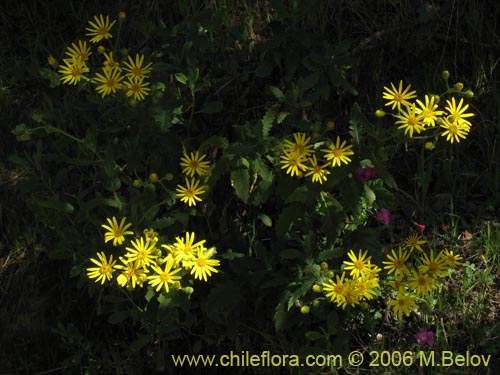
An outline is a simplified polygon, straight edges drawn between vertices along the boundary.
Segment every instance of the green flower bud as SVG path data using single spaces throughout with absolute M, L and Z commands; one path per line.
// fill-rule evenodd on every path
M 463 87 L 464 87 L 463 83 L 459 82 L 457 82 L 454 86 L 454 88 L 458 91 L 462 91 Z
M 318 299 L 316 299 L 312 301 L 312 306 L 314 307 L 318 307 L 320 304 L 320 300 Z
M 150 181 L 154 183 L 157 182 L 158 182 L 159 179 L 157 173 L 151 173 L 149 176 Z
M 437 105 L 440 101 L 440 96 L 438 95 L 434 95 L 434 101 Z
M 312 288 L 313 291 L 317 293 L 320 293 L 322 291 L 322 287 L 320 285 L 316 284 L 314 284 Z
M 432 142 L 426 142 L 424 147 L 425 147 L 426 150 L 431 151 L 435 148 L 435 144 Z
M 375 111 L 375 116 L 378 118 L 382 118 L 384 117 L 386 113 L 383 110 L 379 109 Z
M 141 186 L 141 184 L 140 180 L 136 179 L 134 180 L 133 181 L 133 185 L 136 189 L 137 188 Z
M 332 120 L 331 120 L 327 122 L 327 129 L 329 130 L 333 130 L 335 127 L 335 122 Z
M 165 179 L 168 181 L 174 180 L 173 179 L 174 177 L 172 173 L 168 173 L 165 175 Z
M 466 97 L 469 98 L 473 98 L 474 96 L 474 92 L 470 90 L 467 90 L 465 93 Z
M 321 262 L 320 264 L 320 268 L 323 270 L 327 270 L 329 266 L 327 262 Z
M 300 310 L 301 314 L 309 314 L 310 309 L 309 306 L 305 306 L 305 305 L 301 307 Z
M 442 78 L 446 80 L 450 77 L 450 72 L 448 70 L 444 70 L 442 73 Z

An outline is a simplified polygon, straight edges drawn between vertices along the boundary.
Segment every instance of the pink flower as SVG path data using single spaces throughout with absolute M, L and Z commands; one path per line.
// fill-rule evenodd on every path
M 386 225 L 387 225 L 390 223 L 391 219 L 391 215 L 389 210 L 385 208 L 382 208 L 377 215 L 377 220 L 382 223 Z
M 414 223 L 417 228 L 420 232 L 424 232 L 425 228 L 426 228 L 425 225 L 422 224 Z
M 371 167 L 365 167 L 361 168 L 356 168 L 355 173 L 362 182 L 367 182 L 368 180 L 373 179 L 378 177 L 378 175 L 375 169 Z
M 419 346 L 423 346 L 427 345 L 430 346 L 434 344 L 434 339 L 435 333 L 431 331 L 427 331 L 426 329 L 421 329 L 419 333 L 413 336 L 417 339 Z

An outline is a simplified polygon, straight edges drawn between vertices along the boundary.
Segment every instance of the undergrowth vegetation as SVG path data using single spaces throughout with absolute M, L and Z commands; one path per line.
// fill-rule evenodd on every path
M 370 1 L 230 1 L 216 0 L 68 2 L 44 3 L 36 1 L 0 5 L 0 30 L 5 52 L 0 57 L 0 106 L 3 116 L 0 149 L 0 303 L 2 374 L 114 374 L 219 373 L 215 367 L 176 367 L 171 355 L 269 352 L 273 355 L 340 355 L 344 361 L 311 367 L 271 366 L 233 368 L 236 373 L 399 374 L 491 374 L 499 361 L 500 171 L 498 8 L 493 1 Z M 431 367 L 426 361 L 432 351 L 489 357 L 487 365 Z M 355 350 L 365 357 L 362 365 L 346 361 Z

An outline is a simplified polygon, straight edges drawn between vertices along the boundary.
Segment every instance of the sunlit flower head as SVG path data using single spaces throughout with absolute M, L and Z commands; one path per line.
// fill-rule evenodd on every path
M 216 259 L 211 259 L 215 253 L 215 249 L 214 247 L 207 249 L 203 247 L 199 247 L 195 255 L 190 273 L 193 275 L 194 273 L 194 278 L 200 280 L 207 281 L 207 277 L 209 277 L 214 273 L 218 273 L 218 270 L 214 267 L 218 267 L 220 265 L 220 261 Z
M 149 63 L 143 67 L 144 59 L 144 55 L 136 54 L 135 57 L 135 61 L 129 54 L 128 58 L 128 62 L 123 60 L 124 69 L 127 73 L 126 75 L 131 81 L 135 79 L 143 79 L 148 77 L 152 69 L 152 63 Z
M 427 243 L 427 241 L 420 236 L 416 234 L 413 234 L 408 237 L 405 243 L 406 247 L 410 249 L 410 251 L 414 251 L 415 249 L 422 252 L 423 250 L 421 246 L 422 245 Z
M 422 265 L 420 265 L 418 269 L 421 274 L 426 273 L 435 278 L 442 277 L 446 276 L 447 272 L 447 264 L 443 258 L 434 255 L 434 252 L 431 248 L 429 255 L 424 252 L 421 259 Z
M 368 256 L 368 249 L 363 254 L 362 250 L 359 250 L 357 257 L 353 250 L 350 250 L 347 255 L 352 262 L 346 261 L 343 262 L 345 266 L 344 270 L 349 271 L 350 269 L 350 276 L 355 277 L 359 277 L 366 274 L 370 272 L 371 269 L 370 264 L 371 256 Z
M 78 40 L 78 45 L 74 43 L 67 47 L 65 54 L 69 57 L 69 61 L 76 61 L 80 63 L 86 67 L 85 63 L 88 59 L 91 54 L 90 47 L 87 46 L 87 42 L 82 40 Z
M 398 120 L 394 123 L 398 125 L 398 129 L 404 129 L 404 133 L 405 135 L 409 134 L 409 137 L 412 138 L 415 131 L 418 134 L 425 130 L 423 121 L 424 117 L 421 113 L 417 113 L 415 105 L 409 105 L 406 109 L 401 109 L 400 114 L 394 115 Z
M 98 267 L 93 267 L 87 268 L 87 276 L 91 279 L 96 279 L 95 282 L 99 282 L 100 281 L 102 285 L 107 280 L 111 280 L 114 271 L 113 267 L 117 260 L 113 260 L 113 256 L 111 254 L 109 260 L 108 260 L 103 252 L 99 252 L 101 253 L 97 253 L 98 260 L 91 258 L 90 261 Z
M 341 163 L 350 164 L 351 160 L 348 156 L 354 155 L 354 151 L 352 149 L 352 145 L 347 145 L 347 141 L 342 141 L 341 143 L 340 137 L 337 136 L 336 143 L 331 143 L 327 149 L 320 150 L 325 153 L 325 158 L 331 162 L 333 166 L 341 166 Z
M 120 286 L 129 288 L 134 289 L 138 284 L 141 288 L 146 280 L 148 271 L 143 265 L 139 265 L 136 259 L 132 261 L 124 257 L 119 257 L 121 264 L 116 265 L 113 267 L 121 272 L 117 277 L 117 282 Z
M 393 248 L 390 254 L 387 254 L 388 261 L 381 262 L 387 266 L 383 268 L 388 270 L 388 274 L 394 273 L 396 278 L 402 275 L 406 275 L 410 273 L 406 263 L 409 259 L 410 253 L 406 251 L 403 251 L 400 246 L 397 253 Z
M 452 250 L 444 249 L 439 253 L 439 257 L 444 260 L 446 264 L 450 267 L 455 269 L 461 265 L 462 265 L 462 256 L 458 254 L 454 254 Z
M 132 97 L 136 101 L 144 100 L 147 95 L 149 95 L 150 88 L 148 87 L 150 82 L 144 82 L 144 78 L 134 78 L 125 82 L 126 94 L 127 97 Z
M 284 142 L 284 149 L 285 153 L 295 154 L 302 158 L 308 158 L 312 154 L 312 150 L 313 146 L 310 142 L 311 138 L 307 137 L 305 133 L 294 133 L 293 135 L 295 142 L 286 139 Z
M 113 56 L 113 52 L 108 52 L 110 53 L 104 52 L 103 53 L 105 60 L 103 64 L 104 71 L 105 70 L 117 70 L 121 71 L 121 69 L 119 65 L 119 62 L 115 60 Z
M 311 176 L 312 174 L 312 182 L 318 182 L 322 184 L 327 181 L 327 175 L 331 173 L 326 169 L 330 164 L 331 163 L 326 163 L 322 165 L 319 165 L 316 158 L 316 155 L 313 155 L 312 158 L 309 158 L 309 163 L 310 161 L 311 166 L 307 166 L 307 169 L 310 171 L 305 174 L 305 176 Z
M 403 91 L 403 81 L 400 81 L 397 89 L 391 81 L 391 85 L 392 89 L 388 87 L 384 87 L 383 98 L 387 100 L 386 106 L 391 106 L 392 111 L 397 108 L 398 111 L 401 111 L 401 105 L 407 106 L 410 105 L 409 100 L 416 97 L 416 91 L 410 91 L 412 85 L 408 85 Z
M 105 74 L 96 73 L 95 81 L 101 84 L 96 87 L 96 90 L 103 98 L 108 95 L 116 93 L 116 91 L 121 89 L 122 85 L 121 81 L 125 78 L 119 73 L 121 72 L 117 69 L 109 70 L 104 69 L 103 72 Z
M 402 318 L 403 314 L 408 317 L 412 311 L 416 309 L 416 299 L 415 295 L 411 294 L 407 294 L 402 287 L 398 292 L 396 298 L 389 301 L 387 306 L 391 307 L 395 315 L 400 319 Z
M 279 157 L 281 158 L 280 163 L 282 164 L 281 169 L 286 169 L 286 173 L 292 176 L 296 175 L 299 176 L 303 174 L 301 173 L 307 170 L 307 166 L 304 164 L 305 158 L 300 156 L 295 153 L 290 153 L 286 152 Z
M 202 200 L 199 196 L 206 192 L 206 188 L 204 185 L 200 186 L 200 180 L 194 179 L 188 180 L 186 177 L 185 181 L 186 185 L 184 186 L 178 184 L 176 189 L 177 193 L 176 195 L 182 202 L 186 203 L 190 206 L 196 206 L 198 200 L 200 203 Z
M 438 106 L 435 102 L 435 95 L 425 95 L 425 104 L 420 100 L 416 100 L 417 105 L 416 112 L 417 114 L 421 114 L 423 117 L 423 124 L 429 126 L 435 126 L 438 116 L 442 116 L 445 111 L 437 110 Z
M 450 116 L 448 118 L 450 123 L 456 123 L 463 126 L 468 129 L 472 124 L 466 119 L 474 116 L 474 113 L 468 113 L 464 112 L 470 107 L 467 103 L 464 107 L 463 104 L 463 98 L 461 98 L 457 106 L 454 96 L 451 99 L 446 101 L 447 105 L 445 108 L 448 112 Z
M 63 59 L 64 63 L 63 65 L 59 65 L 59 69 L 58 71 L 61 75 L 60 79 L 64 84 L 75 85 L 83 78 L 86 79 L 88 78 L 84 74 L 89 72 L 89 69 L 84 63 L 77 60 Z
M 104 39 L 112 38 L 110 31 L 114 24 L 115 24 L 116 20 L 113 20 L 110 24 L 110 19 L 108 14 L 105 19 L 101 13 L 99 16 L 94 16 L 94 20 L 89 22 L 89 26 L 84 30 L 88 31 L 85 36 L 93 36 L 90 40 L 91 43 L 96 43 Z
M 131 241 L 132 247 L 126 247 L 127 253 L 124 255 L 131 261 L 137 261 L 138 266 L 142 266 L 147 267 L 151 265 L 156 263 L 156 258 L 158 258 L 157 252 L 155 248 L 155 243 L 148 238 L 144 242 L 144 236 L 135 241 L 133 240 Z
M 150 268 L 156 273 L 147 277 L 149 285 L 151 285 L 158 293 L 163 287 L 168 294 L 169 291 L 169 284 L 173 284 L 177 282 L 182 278 L 176 274 L 181 271 L 181 268 L 174 268 L 174 260 L 170 257 L 165 264 L 163 270 L 160 266 L 154 265 Z
M 431 276 L 425 273 L 416 272 L 412 274 L 409 280 L 409 287 L 415 291 L 417 295 L 422 296 L 426 296 L 436 288 L 438 284 L 437 280 Z
M 336 275 L 336 281 L 330 279 L 322 284 L 325 294 L 326 298 L 329 298 L 331 302 L 336 303 L 340 300 L 344 299 L 343 295 L 343 291 L 345 280 L 345 272 L 342 272 L 341 276 Z
M 449 122 L 449 118 L 443 118 L 442 124 L 439 126 L 445 129 L 440 135 L 447 138 L 445 139 L 451 143 L 455 141 L 458 143 L 460 142 L 460 139 L 465 139 L 468 133 L 469 129 L 466 125 L 461 124 L 457 121 L 453 122 Z
M 204 248 L 206 240 L 202 240 L 195 243 L 195 232 L 185 232 L 185 238 L 176 237 L 176 242 L 173 246 L 173 250 L 172 254 L 175 260 L 176 264 L 179 264 L 185 267 L 189 267 L 191 266 L 196 254 L 199 250 Z
M 117 246 L 123 243 L 125 239 L 124 235 L 133 235 L 135 232 L 126 230 L 132 225 L 131 223 L 125 224 L 126 219 L 124 216 L 121 220 L 119 225 L 116 217 L 111 218 L 113 219 L 107 218 L 108 225 L 103 224 L 101 227 L 107 230 L 104 237 L 105 243 L 109 241 L 113 240 L 113 246 Z
M 189 156 L 185 151 L 183 157 L 181 157 L 181 161 L 180 165 L 182 168 L 182 173 L 190 177 L 194 177 L 195 174 L 202 176 L 206 175 L 208 171 L 209 163 L 208 161 L 204 161 L 206 155 L 202 155 L 201 158 L 198 150 L 196 153 L 191 152 Z

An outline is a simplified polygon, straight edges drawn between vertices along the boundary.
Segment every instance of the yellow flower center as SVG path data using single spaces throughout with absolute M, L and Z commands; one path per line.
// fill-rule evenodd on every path
M 131 71 L 134 76 L 141 76 L 142 74 L 142 69 L 139 67 L 134 67 Z
M 399 93 L 395 93 L 397 94 L 394 94 L 394 100 L 398 102 L 402 102 L 404 99 L 403 95 Z
M 354 263 L 354 267 L 359 270 L 363 269 L 364 267 L 364 262 L 359 260 L 355 262 Z
M 72 76 L 75 77 L 75 78 L 80 76 L 81 74 L 81 69 L 77 67 L 73 67 L 72 70 Z
M 111 266 L 107 264 L 105 264 L 101 266 L 99 271 L 100 271 L 101 274 L 106 274 L 110 272 L 111 272 Z
M 198 258 L 197 263 L 198 266 L 200 267 L 204 267 L 206 264 L 206 260 L 203 258 Z
M 335 157 L 339 157 L 342 156 L 342 150 L 340 149 L 334 149 L 332 152 Z
M 161 281 L 166 283 L 166 282 L 170 281 L 171 277 L 169 274 L 169 273 L 164 272 L 160 274 L 160 277 L 159 275 Z
M 459 133 L 458 132 L 458 128 L 455 124 L 451 124 L 448 129 L 450 133 L 455 134 Z
M 416 125 L 418 121 L 417 120 L 414 116 L 410 116 L 409 118 L 408 116 L 408 125 L 412 126 L 412 127 Z
M 116 80 L 112 79 L 109 79 L 106 83 L 106 84 L 109 88 L 113 88 L 115 87 L 117 83 Z

